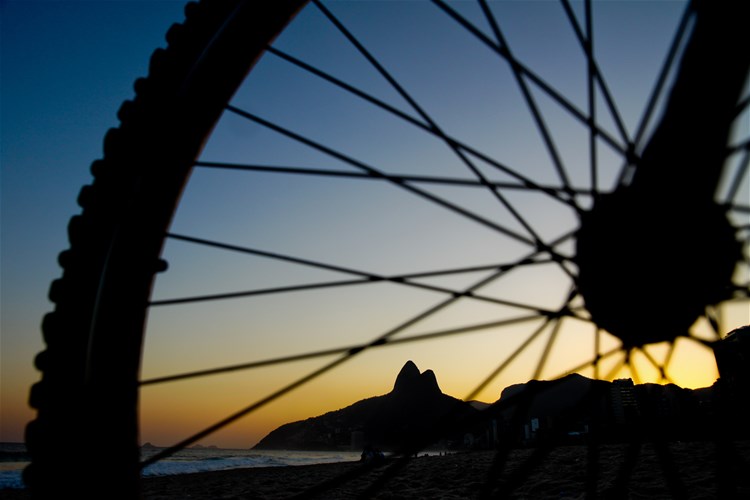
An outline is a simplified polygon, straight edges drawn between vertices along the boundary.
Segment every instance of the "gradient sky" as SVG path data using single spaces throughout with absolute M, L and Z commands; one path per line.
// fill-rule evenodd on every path
M 122 101 L 133 95 L 132 82 L 147 71 L 149 57 L 155 47 L 164 45 L 164 33 L 171 23 L 182 18 L 183 1 L 35 1 L 0 1 L 1 99 L 0 118 L 2 207 L 0 213 L 2 301 L 1 326 L 2 376 L 0 432 L 2 442 L 23 440 L 23 427 L 32 414 L 26 407 L 28 387 L 38 376 L 32 365 L 33 356 L 42 349 L 40 318 L 53 307 L 47 299 L 48 284 L 62 273 L 57 264 L 57 254 L 68 247 L 66 229 L 69 218 L 80 211 L 75 201 L 80 187 L 91 180 L 89 169 L 91 162 L 101 156 L 103 133 L 116 124 L 116 112 Z
M 132 96 L 132 81 L 146 73 L 149 56 L 172 22 L 182 20 L 182 1 L 2 1 L 2 412 L 0 441 L 22 441 L 23 425 L 33 414 L 25 407 L 27 388 L 38 377 L 30 362 L 42 346 L 39 322 L 52 305 L 45 298 L 50 281 L 59 275 L 56 254 L 67 247 L 65 224 L 78 210 L 75 199 L 80 186 L 90 181 L 89 164 L 101 156 L 101 141 L 122 101 Z M 383 183 L 198 169 L 193 175 L 172 229 L 176 233 L 266 250 L 386 275 L 512 261 L 525 246 Z M 443 297 L 387 282 L 366 287 L 269 297 L 151 308 L 143 367 L 145 378 L 369 341 Z M 511 74 L 486 50 L 463 50 L 477 43 L 466 33 L 443 34 L 456 26 L 435 10 L 418 19 L 425 2 L 388 2 L 393 10 L 384 14 L 371 10 L 382 2 L 340 2 L 329 5 L 369 48 L 379 29 L 388 25 L 388 38 L 375 50 L 404 87 L 422 89 L 417 98 L 443 129 L 544 184 L 560 182 L 524 104 L 504 98 L 519 93 Z M 472 178 L 442 143 L 322 83 L 274 57 L 265 56 L 232 103 L 295 130 L 391 173 Z M 538 325 L 538 321 L 497 332 L 486 331 L 428 344 L 408 344 L 371 352 L 205 441 L 223 446 L 249 446 L 280 423 L 320 414 L 390 390 L 400 367 L 410 358 L 423 370 L 433 369 L 444 392 L 462 398 Z M 142 440 L 166 445 L 204 427 L 327 361 L 312 361 L 144 388 Z M 633 129 L 669 38 L 661 26 L 673 26 L 682 4 L 669 1 L 634 9 L 630 2 L 609 2 L 596 14 L 614 31 L 595 32 L 603 67 L 629 130 Z M 164 252 L 171 268 L 156 284 L 155 300 L 351 278 L 344 274 L 213 250 L 170 239 Z M 504 17 L 507 40 L 518 57 L 551 81 L 580 109 L 586 110 L 585 62 L 556 3 L 538 2 L 524 10 L 519 2 L 495 2 Z M 411 116 L 418 116 L 317 11 L 304 12 L 275 45 L 361 88 Z M 207 161 L 242 162 L 353 171 L 351 166 L 230 114 L 220 123 L 202 158 Z M 495 298 L 555 308 L 567 292 L 567 282 L 556 265 L 509 273 L 500 286 L 482 290 Z M 559 375 L 592 355 L 593 329 L 584 321 L 571 321 L 561 330 L 551 361 L 539 377 Z M 512 317 L 519 311 L 465 300 L 404 332 L 409 335 Z M 553 239 L 572 221 L 570 210 L 542 195 L 507 194 L 544 238 Z M 587 135 L 578 123 L 537 94 L 566 164 L 586 166 Z M 430 192 L 521 232 L 521 226 L 487 193 L 465 188 L 430 187 Z M 686 347 L 671 374 L 682 386 L 708 386 L 717 378 L 710 353 Z M 530 379 L 545 344 L 540 339 L 479 397 L 492 402 L 506 385 Z M 608 147 L 600 147 L 601 185 L 611 185 L 620 165 Z M 443 287 L 463 288 L 480 277 L 479 273 L 421 281 Z M 727 315 L 730 328 L 747 322 L 746 304 Z M 452 3 L 468 18 L 480 19 L 472 3 Z M 570 168 L 575 184 L 587 184 L 586 168 Z M 493 181 L 509 180 L 480 162 L 479 166 Z M 644 362 L 640 374 L 644 381 L 657 376 Z M 602 128 L 615 133 L 611 118 L 601 115 Z M 658 346 L 650 352 L 657 357 L 667 352 Z M 414 49 L 427 40 L 429 51 Z M 602 350 L 617 344 L 606 338 Z

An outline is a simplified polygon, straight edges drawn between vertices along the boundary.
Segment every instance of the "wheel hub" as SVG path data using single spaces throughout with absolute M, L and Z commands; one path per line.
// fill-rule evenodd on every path
M 741 246 L 723 208 L 715 204 L 667 205 L 665 201 L 648 202 L 625 188 L 598 198 L 592 210 L 583 213 L 577 237 L 576 263 L 579 269 L 577 285 L 593 321 L 600 327 L 621 339 L 626 349 L 664 341 L 673 341 L 676 337 L 687 334 L 690 327 L 705 311 L 705 306 L 717 303 L 731 296 L 733 272 L 737 261 L 741 259 Z

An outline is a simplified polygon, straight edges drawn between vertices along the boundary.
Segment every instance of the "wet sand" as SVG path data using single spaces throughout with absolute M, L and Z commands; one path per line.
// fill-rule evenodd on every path
M 302 466 L 257 468 L 149 478 L 143 481 L 143 498 L 157 500 L 179 499 L 206 500 L 303 498 L 343 499 L 366 498 L 391 499 L 464 499 L 481 497 L 496 453 L 484 451 L 458 453 L 445 456 L 431 455 L 401 461 L 389 459 L 370 467 L 356 462 Z M 587 448 L 583 446 L 562 446 L 552 450 L 550 454 L 536 463 L 533 449 L 513 450 L 508 457 L 505 471 L 494 485 L 493 495 L 508 485 L 518 468 L 531 467 L 532 473 L 514 488 L 510 498 L 527 499 L 551 498 L 560 499 L 585 498 L 587 467 Z M 596 498 L 665 499 L 675 497 L 665 483 L 658 456 L 650 445 L 643 446 L 626 489 L 615 483 L 627 455 L 627 447 L 620 445 L 606 445 L 599 449 L 599 467 Z M 716 475 L 715 444 L 710 442 L 672 443 L 669 448 L 677 475 L 684 486 L 687 499 L 705 499 L 718 498 Z M 750 442 L 737 443 L 737 452 L 730 464 L 722 473 L 727 473 L 736 483 L 735 498 L 750 498 Z M 0 492 L 0 498 L 19 500 L 28 498 L 27 491 Z M 324 486 L 338 477 L 337 484 L 314 495 L 309 489 Z M 381 479 L 388 479 L 382 488 L 372 489 Z

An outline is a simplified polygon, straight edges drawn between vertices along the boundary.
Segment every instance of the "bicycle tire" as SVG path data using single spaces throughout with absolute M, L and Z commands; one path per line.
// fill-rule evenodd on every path
M 34 361 L 43 378 L 31 388 L 30 405 L 37 409 L 37 418 L 28 424 L 26 440 L 33 462 L 24 472 L 24 480 L 36 498 L 57 498 L 63 490 L 84 498 L 112 498 L 114 484 L 117 498 L 137 498 L 140 476 L 137 419 L 138 364 L 147 305 L 153 277 L 165 265 L 159 259 L 164 235 L 193 161 L 227 101 L 262 52 L 305 2 L 296 0 L 272 2 L 206 1 L 186 5 L 184 23 L 173 25 L 167 35 L 168 47 L 152 54 L 148 77 L 135 82 L 135 99 L 124 103 L 118 113 L 121 126 L 106 133 L 103 157 L 91 166 L 94 182 L 81 190 L 78 201 L 83 213 L 72 218 L 67 229 L 71 248 L 59 255 L 63 276 L 51 284 L 49 296 L 56 309 L 44 318 L 42 329 L 46 348 Z M 227 52 L 226 47 L 246 47 L 231 58 L 211 54 Z M 70 440 L 82 438 L 86 449 L 70 448 Z M 86 463 L 86 479 L 82 480 L 80 466 Z M 90 461 L 91 455 L 107 458 Z

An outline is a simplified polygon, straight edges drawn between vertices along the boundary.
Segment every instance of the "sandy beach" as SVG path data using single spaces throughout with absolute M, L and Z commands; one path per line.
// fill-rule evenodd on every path
M 423 456 L 400 462 L 394 458 L 373 466 L 365 466 L 357 462 L 287 467 L 267 467 L 147 478 L 143 483 L 143 495 L 145 499 L 160 500 L 186 499 L 205 500 L 304 498 L 342 499 L 365 498 L 392 499 L 456 499 L 479 498 L 482 494 L 496 453 L 487 451 Z M 508 457 L 506 469 L 493 489 L 493 495 L 511 482 L 515 471 L 534 462 L 531 474 L 514 488 L 510 498 L 527 499 L 551 498 L 560 499 L 584 498 L 586 486 L 587 448 L 583 446 L 562 446 L 554 449 L 537 464 L 532 449 L 513 450 Z M 626 454 L 626 446 L 608 445 L 599 448 L 599 469 L 596 494 L 598 498 L 661 499 L 674 498 L 666 486 L 657 455 L 649 444 L 643 447 L 626 490 L 614 485 Z M 671 443 L 670 451 L 677 474 L 684 486 L 688 499 L 717 499 L 716 467 L 714 457 L 715 446 L 712 442 Z M 750 459 L 750 442 L 737 443 L 737 453 L 727 471 L 736 482 L 736 498 L 750 498 L 750 478 L 746 472 Z M 0 492 L 0 498 L 19 500 L 29 498 L 27 492 L 20 490 Z M 332 481 L 340 482 L 315 494 L 309 489 L 325 486 Z M 382 488 L 371 490 L 381 479 L 388 479 Z
M 495 452 L 469 452 L 444 456 L 430 455 L 408 460 L 378 491 L 368 491 L 371 485 L 395 470 L 395 460 L 369 468 L 357 463 L 309 466 L 290 468 L 272 468 L 197 474 L 187 484 L 183 478 L 173 477 L 154 478 L 145 482 L 144 493 L 146 498 L 160 500 L 177 498 L 214 499 L 287 498 L 305 494 L 311 488 L 337 477 L 351 475 L 353 479 L 319 494 L 318 498 L 335 499 L 370 498 L 393 499 L 463 499 L 480 497 L 487 482 L 487 476 L 495 456 Z M 554 449 L 512 493 L 512 498 L 556 498 L 585 498 L 586 460 L 587 448 L 582 446 L 567 446 Z M 717 498 L 716 470 L 710 461 L 713 454 L 713 443 L 677 443 L 670 447 L 675 465 L 689 498 L 702 499 Z M 653 448 L 645 446 L 634 470 L 625 498 L 640 499 L 674 498 L 665 484 L 663 473 Z M 600 449 L 600 471 L 597 492 L 598 498 L 616 498 L 625 491 L 614 487 L 625 453 L 624 446 L 605 446 Z M 534 449 L 513 450 L 508 459 L 508 469 L 492 492 L 497 493 L 513 476 L 513 472 L 533 460 Z M 750 481 L 737 460 L 733 476 L 738 480 L 737 498 L 750 498 Z M 748 443 L 743 443 L 742 454 L 746 466 L 750 457 Z

